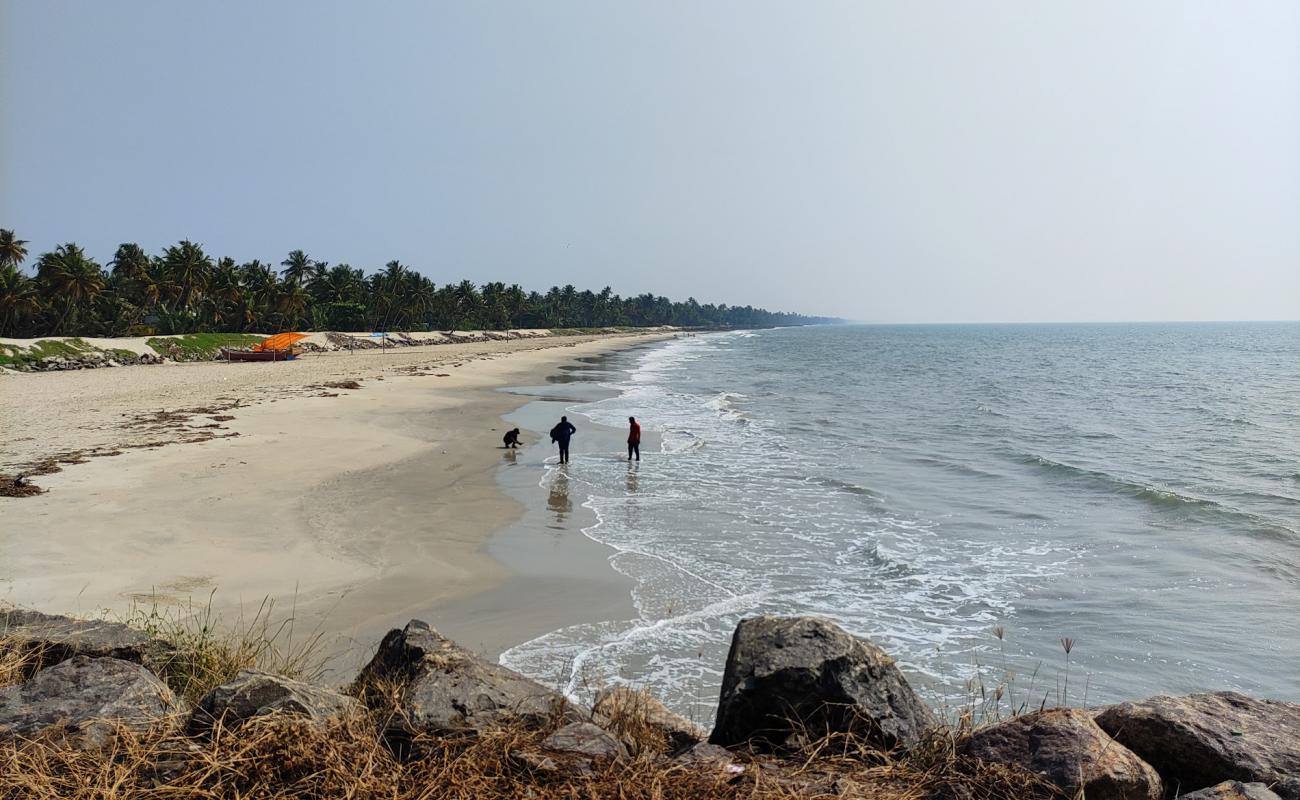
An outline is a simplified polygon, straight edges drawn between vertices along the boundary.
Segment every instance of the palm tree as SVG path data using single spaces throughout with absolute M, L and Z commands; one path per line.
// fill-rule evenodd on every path
M 375 273 L 370 280 L 373 311 L 379 330 L 386 331 L 392 326 L 399 325 L 402 317 L 401 296 L 409 269 L 396 260 L 387 263 L 382 271 Z
M 527 294 L 519 284 L 513 284 L 506 290 L 504 302 L 509 327 L 514 328 L 520 327 L 520 322 L 529 309 L 529 299 Z
M 419 273 L 411 272 L 408 277 L 405 293 L 405 314 L 408 320 L 422 319 L 424 327 L 431 328 L 432 324 L 432 316 L 437 304 L 437 295 L 435 282 Z
M 204 301 L 209 319 L 218 327 L 227 327 L 225 323 L 231 312 L 238 307 L 243 293 L 240 271 L 232 258 L 224 257 L 219 259 L 210 279 Z
M 110 264 L 113 276 L 122 280 L 131 281 L 137 280 L 146 274 L 151 264 L 151 259 L 137 243 L 124 243 L 119 245 Z
M 298 283 L 291 283 L 285 285 L 279 295 L 278 309 L 281 314 L 281 325 L 287 329 L 297 327 L 310 305 L 310 295 L 304 286 Z
M 181 309 L 188 310 L 196 294 L 200 294 L 206 289 L 211 276 L 212 266 L 211 258 L 205 254 L 200 246 L 187 240 L 182 240 L 178 245 L 167 248 L 164 253 L 163 262 L 165 270 L 171 281 L 180 288 L 179 303 Z
M 0 267 L 10 267 L 17 269 L 25 259 L 27 255 L 26 240 L 17 239 L 13 230 L 7 229 L 0 229 Z
M 69 319 L 78 317 L 83 307 L 87 307 L 104 290 L 106 278 L 98 263 L 87 257 L 82 249 L 73 242 L 58 246 L 53 252 L 43 254 L 38 261 L 37 283 L 52 308 L 57 297 L 63 306 L 63 311 L 51 332 L 57 335 L 63 332 Z
M 286 268 L 281 273 L 287 283 L 298 285 L 302 284 L 311 274 L 313 267 L 310 257 L 301 249 L 291 251 L 288 256 L 280 265 Z
M 475 322 L 477 313 L 481 304 L 481 299 L 473 282 L 463 279 L 453 290 L 453 296 L 455 304 L 455 310 L 452 324 L 454 328 L 462 324 L 467 328 L 471 327 Z
M 0 335 L 15 335 L 20 332 L 20 327 L 23 322 L 38 311 L 40 307 L 40 297 L 35 283 L 14 266 L 6 262 L 0 265 Z
M 360 269 L 353 269 L 347 263 L 333 266 L 323 275 L 313 280 L 311 286 L 318 301 L 327 303 L 358 302 L 365 290 L 364 272 Z
M 241 281 L 245 291 L 245 299 L 251 306 L 243 316 L 249 317 L 244 324 L 246 328 L 269 330 L 274 327 L 274 316 L 278 312 L 281 287 L 277 273 L 270 266 L 256 260 L 241 265 Z

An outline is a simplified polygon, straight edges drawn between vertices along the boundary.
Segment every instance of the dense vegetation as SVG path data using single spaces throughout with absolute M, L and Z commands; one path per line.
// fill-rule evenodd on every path
M 23 272 L 27 242 L 0 228 L 0 336 L 27 338 L 46 336 L 114 336 L 208 332 L 274 332 L 288 330 L 468 330 L 542 327 L 553 328 L 673 325 L 679 326 L 750 327 L 803 324 L 828 320 L 753 308 L 674 301 L 648 294 L 622 299 L 608 287 L 594 293 L 569 286 L 553 287 L 544 294 L 497 282 L 477 286 L 469 280 L 441 285 L 395 260 L 370 275 L 345 263 L 331 266 L 296 249 L 276 267 L 258 260 L 240 264 L 231 258 L 213 258 L 194 242 L 182 241 L 153 256 L 132 242 L 120 245 L 106 269 L 72 242 L 37 257 L 34 277 Z

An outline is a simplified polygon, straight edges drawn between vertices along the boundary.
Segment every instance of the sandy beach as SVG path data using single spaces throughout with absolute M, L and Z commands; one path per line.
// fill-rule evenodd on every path
M 5 428 L 0 468 L 13 473 L 54 457 L 86 461 L 34 479 L 48 492 L 29 498 L 0 498 L 0 602 L 57 613 L 124 616 L 134 608 L 209 602 L 228 620 L 252 614 L 269 597 L 282 615 L 293 609 L 300 630 L 320 630 L 338 652 L 371 644 L 381 631 L 415 613 L 473 596 L 495 598 L 512 572 L 486 551 L 487 537 L 522 517 L 525 508 L 497 485 L 503 417 L 529 400 L 499 388 L 539 382 L 564 363 L 664 337 L 661 333 L 618 337 L 578 337 L 453 345 L 399 351 L 318 354 L 279 364 L 187 364 L 0 376 L 0 412 Z M 496 647 L 511 638 L 498 632 Z

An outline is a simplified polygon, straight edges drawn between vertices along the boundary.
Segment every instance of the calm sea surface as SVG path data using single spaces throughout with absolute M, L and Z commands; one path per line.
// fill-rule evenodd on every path
M 731 631 L 740 617 L 760 613 L 824 615 L 886 647 L 930 694 L 959 700 L 977 669 L 991 686 L 1011 670 L 1018 693 L 1056 700 L 1065 688 L 1063 638 L 1072 638 L 1068 702 L 1099 702 L 1154 693 L 1223 687 L 1300 700 L 1300 324 L 1296 323 L 1207 324 L 821 327 L 696 336 L 618 356 L 598 374 L 615 397 L 570 408 L 591 422 L 620 427 L 634 413 L 650 435 L 642 464 L 631 469 L 613 453 L 576 457 L 563 477 L 597 517 L 585 534 L 614 548 L 613 567 L 633 579 L 637 617 L 559 630 L 505 652 L 502 662 L 551 681 L 565 674 L 572 690 L 617 680 L 650 687 L 680 710 L 704 717 L 713 702 Z

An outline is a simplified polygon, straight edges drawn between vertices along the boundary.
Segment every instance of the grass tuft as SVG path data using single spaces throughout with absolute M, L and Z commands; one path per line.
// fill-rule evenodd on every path
M 228 626 L 215 614 L 210 596 L 206 605 L 162 606 L 155 602 L 150 607 L 136 607 L 126 620 L 127 624 L 169 645 L 169 653 L 159 666 L 160 677 L 188 704 L 193 705 L 212 689 L 233 679 L 241 670 L 253 668 L 308 682 L 317 681 L 324 672 L 325 655 L 320 631 L 295 639 L 295 617 L 291 615 L 276 622 L 273 601 L 264 599 L 250 619 L 241 617 Z

